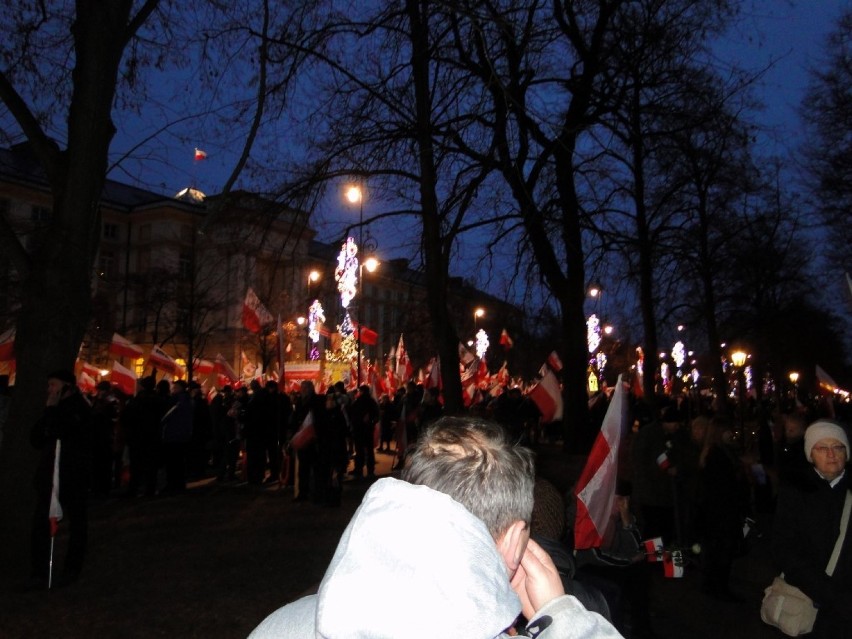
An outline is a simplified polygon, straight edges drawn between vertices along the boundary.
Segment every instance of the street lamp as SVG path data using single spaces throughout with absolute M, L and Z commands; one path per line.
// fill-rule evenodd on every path
M 745 380 L 744 367 L 748 357 L 747 353 L 741 350 L 731 352 L 731 360 L 736 370 L 737 388 L 737 392 L 739 408 L 738 413 L 739 413 L 740 429 L 744 434 L 745 411 L 744 403 L 745 399 Z
M 357 385 L 360 386 L 361 382 L 361 373 L 362 333 L 364 325 L 364 319 L 365 313 L 360 312 L 364 304 L 363 295 L 363 271 L 365 267 L 369 273 L 375 272 L 380 263 L 375 257 L 370 257 L 359 263 L 358 296 L 359 300 L 357 308 L 358 325 L 357 334 L 357 349 L 356 353 L 357 361 Z

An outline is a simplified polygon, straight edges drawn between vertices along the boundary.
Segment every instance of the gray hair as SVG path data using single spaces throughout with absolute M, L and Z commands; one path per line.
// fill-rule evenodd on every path
M 423 485 L 448 495 L 464 506 L 484 523 L 495 540 L 516 521 L 530 522 L 532 512 L 535 469 L 533 453 L 527 448 L 511 443 L 502 427 L 496 423 L 471 417 L 444 417 L 431 424 L 408 452 L 401 478 L 413 484 Z

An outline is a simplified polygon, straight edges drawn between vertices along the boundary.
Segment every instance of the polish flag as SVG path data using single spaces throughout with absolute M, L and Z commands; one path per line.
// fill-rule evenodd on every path
M 613 396 L 585 466 L 576 485 L 577 508 L 574 529 L 576 549 L 597 548 L 601 546 L 606 527 L 609 522 L 614 503 L 618 464 L 618 453 L 622 434 L 625 428 L 627 416 L 627 403 L 624 398 L 625 392 L 620 376 Z
M 684 573 L 682 551 L 663 552 L 663 562 L 664 576 L 668 578 L 682 578 Z
M 181 368 L 174 359 L 167 354 L 158 346 L 154 344 L 148 357 L 148 364 L 154 367 L 175 375 L 179 373 Z
M 12 328 L 0 335 L 0 362 L 5 362 L 14 361 L 15 357 L 14 349 L 15 329 Z
M 561 420 L 563 415 L 563 402 L 559 383 L 553 371 L 546 366 L 542 366 L 539 372 L 541 378 L 537 384 L 528 392 L 528 395 L 536 405 L 542 414 L 542 422 L 545 423 Z
M 83 370 L 77 378 L 77 387 L 85 394 L 90 394 L 95 392 L 96 388 L 96 382 L 94 378 Z
M 197 161 L 207 159 L 207 156 L 208 157 L 206 152 L 196 147 L 194 150 L 194 159 Z
M 460 363 L 466 367 L 475 361 L 475 355 L 460 342 L 458 346 L 459 357 Z
M 499 343 L 507 350 L 513 348 L 513 341 L 508 334 L 506 329 L 504 328 L 501 333 Z
M 203 375 L 207 375 L 214 372 L 215 366 L 213 362 L 208 360 L 196 358 L 193 362 L 193 370 L 195 374 Z
M 254 333 L 259 333 L 262 327 L 273 322 L 274 318 L 261 302 L 251 287 L 249 287 L 246 294 L 242 311 L 242 321 L 244 326 L 250 331 Z
M 63 511 L 58 497 L 60 485 L 59 486 L 60 476 L 59 471 L 61 451 L 61 440 L 57 439 L 56 443 L 54 460 L 53 477 L 48 517 L 49 517 L 50 533 L 51 538 L 56 536 L 58 529 L 58 523 L 63 517 Z
M 664 471 L 671 467 L 671 461 L 669 457 L 667 452 L 663 452 L 656 458 L 656 462 L 659 468 Z
M 498 385 L 502 387 L 508 385 L 510 381 L 510 377 L 507 366 L 507 361 L 504 360 L 503 364 L 496 374 L 496 380 Z
M 231 366 L 221 353 L 218 353 L 215 359 L 215 369 L 220 376 L 226 378 L 230 384 L 239 380 L 239 377 Z
M 550 353 L 547 359 L 547 363 L 550 367 L 555 373 L 559 373 L 563 368 L 563 364 L 559 356 L 555 350 Z
M 144 350 L 139 346 L 132 343 L 118 333 L 114 333 L 108 350 L 110 354 L 116 357 L 126 357 L 136 359 L 144 356 Z
M 489 384 L 490 377 L 485 356 L 484 355 L 480 358 L 478 367 L 476 373 L 476 383 L 478 387 Z
M 643 545 L 647 561 L 650 562 L 658 562 L 663 561 L 663 541 L 661 537 L 655 537 L 655 538 L 644 540 Z
M 100 369 L 91 364 L 84 362 L 80 362 L 81 374 L 85 374 L 89 376 L 94 379 L 100 375 Z
M 395 358 L 395 352 L 393 347 L 386 360 L 386 374 L 385 372 L 386 381 L 385 385 L 389 394 L 394 394 L 398 386 L 398 382 L 396 376 L 393 363 Z
M 411 378 L 413 374 L 413 368 L 404 345 L 403 333 L 400 337 L 396 352 L 397 367 L 396 374 L 400 384 L 407 383 Z
M 114 361 L 112 370 L 110 376 L 110 381 L 112 385 L 116 386 L 127 395 L 132 396 L 136 395 L 137 383 L 137 376 L 135 372 Z

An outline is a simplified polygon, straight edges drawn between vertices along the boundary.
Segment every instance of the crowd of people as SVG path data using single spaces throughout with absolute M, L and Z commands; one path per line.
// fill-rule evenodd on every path
M 524 621 L 515 631 L 535 628 L 541 609 L 569 593 L 571 603 L 558 606 L 551 623 L 566 609 L 596 630 L 571 636 L 625 636 L 637 639 L 654 637 L 648 604 L 650 583 L 645 540 L 658 538 L 662 547 L 688 556 L 701 569 L 704 593 L 723 602 L 740 599 L 729 585 L 733 561 L 747 551 L 746 531 L 759 511 L 778 512 L 772 542 L 778 563 L 790 582 L 804 590 L 823 610 L 815 636 L 844 636 L 852 593 L 852 555 L 843 551 L 834 574 L 826 576 L 825 565 L 837 542 L 847 485 L 848 435 L 826 403 L 752 412 L 751 440 L 744 438 L 744 423 L 691 397 L 661 398 L 662 409 L 652 416 L 640 401 L 631 402 L 628 433 L 621 441 L 615 507 L 601 547 L 575 550 L 573 532 L 576 502 L 570 489 L 562 492 L 534 473 L 529 450 L 545 433 L 528 399 L 511 389 L 472 410 L 467 418 L 443 417 L 440 392 L 409 383 L 391 396 L 373 397 L 369 385 L 349 392 L 341 381 L 321 395 L 308 380 L 295 393 L 282 393 L 275 382 L 223 388 L 208 398 L 197 383 L 142 378 L 136 396 L 124 397 L 104 381 L 90 398 L 82 396 L 70 371 L 51 373 L 44 416 L 32 428 L 31 441 L 43 454 L 36 478 L 38 503 L 33 522 L 32 549 L 33 580 L 44 581 L 50 533 L 51 486 L 60 478 L 59 498 L 69 525 L 68 550 L 59 584 L 72 582 L 80 575 L 87 546 L 86 504 L 89 498 L 117 494 L 133 497 L 180 494 L 191 479 L 206 477 L 225 483 L 293 485 L 293 501 L 339 506 L 344 478 L 375 480 L 376 454 L 392 454 L 404 481 L 450 497 L 486 526 L 509 589 L 495 595 L 500 609 Z M 414 525 L 416 519 L 401 523 L 404 502 L 423 500 L 425 509 L 456 520 L 441 499 L 385 479 L 374 483 L 353 522 L 373 513 L 387 530 Z M 358 574 L 364 544 L 348 530 L 320 590 L 318 600 L 344 606 L 339 590 Z M 258 628 L 256 637 L 268 636 L 310 617 L 324 625 L 315 600 L 283 608 Z M 531 604 L 525 588 L 538 588 L 544 582 L 547 595 Z M 404 564 L 396 557 L 387 571 L 391 585 Z M 494 474 L 509 473 L 518 487 L 500 486 Z M 481 493 L 497 490 L 507 502 L 490 502 Z M 483 575 L 458 573 L 458 579 L 478 583 Z M 481 553 L 472 541 L 458 552 Z M 458 474 L 480 483 L 468 487 Z M 503 632 L 503 616 L 493 618 Z M 606 411 L 590 411 L 599 420 Z M 793 551 L 806 539 L 805 551 Z M 430 534 L 449 535 L 437 527 Z

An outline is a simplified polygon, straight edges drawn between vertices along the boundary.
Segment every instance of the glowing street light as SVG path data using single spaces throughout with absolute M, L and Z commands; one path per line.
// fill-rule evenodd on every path
M 799 373 L 795 371 L 793 371 L 789 373 L 789 379 L 792 384 L 796 385 L 799 379 Z
M 747 359 L 747 354 L 743 351 L 739 350 L 731 353 L 731 360 L 734 366 L 738 368 L 742 368 L 744 366 Z

